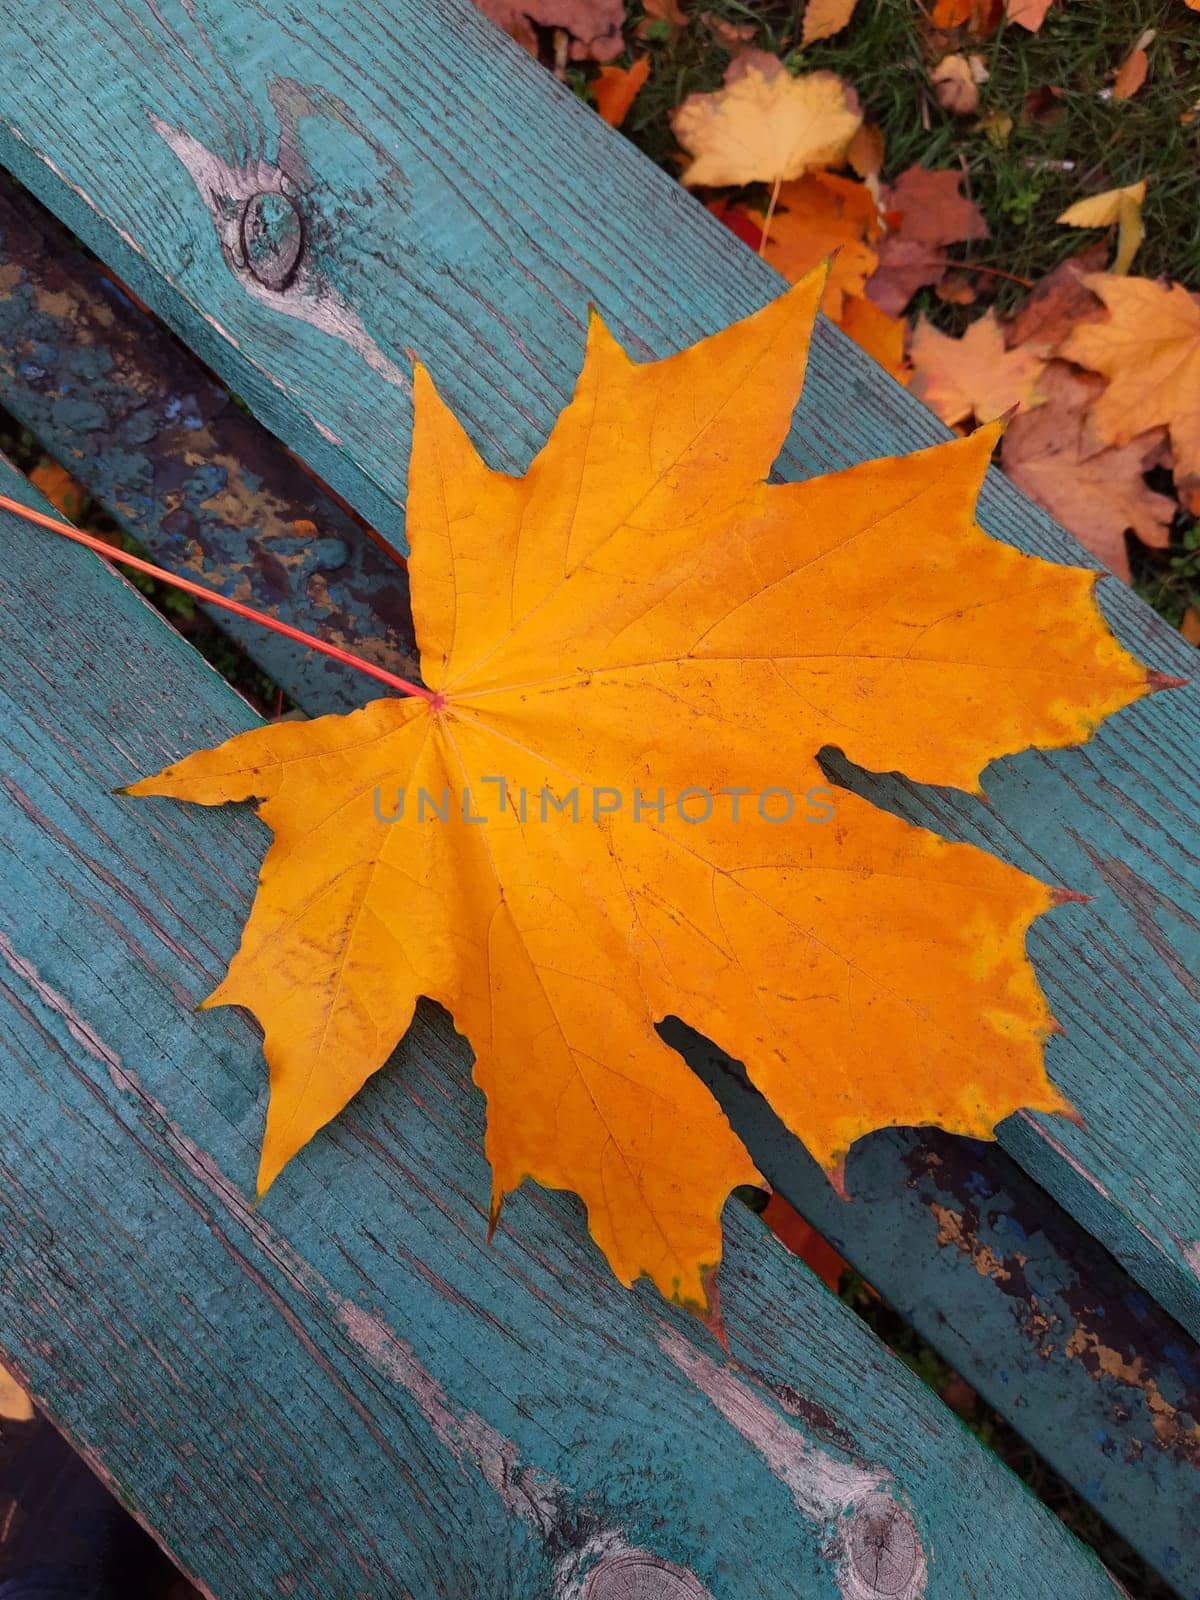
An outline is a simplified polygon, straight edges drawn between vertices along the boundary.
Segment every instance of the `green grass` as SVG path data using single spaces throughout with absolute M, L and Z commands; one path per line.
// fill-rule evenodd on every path
M 962 32 L 942 38 L 946 46 L 982 55 L 990 75 L 977 114 L 959 118 L 941 110 L 930 94 L 925 46 L 936 61 L 945 50 L 934 46 L 916 0 L 860 0 L 849 27 L 833 39 L 799 50 L 801 5 L 779 0 L 751 6 L 739 0 L 715 0 L 694 10 L 687 30 L 672 44 L 659 27 L 647 45 L 653 55 L 651 76 L 623 129 L 651 158 L 677 171 L 669 113 L 688 93 L 718 88 L 730 56 L 699 16 L 700 11 L 757 29 L 752 44 L 783 56 L 795 70 L 827 69 L 839 73 L 856 89 L 868 119 L 880 123 L 886 139 L 886 177 L 913 165 L 963 168 L 969 191 L 986 216 L 992 238 L 962 251 L 963 257 L 1033 281 L 1097 235 L 1055 225 L 1055 217 L 1084 195 L 1146 178 L 1149 186 L 1144 211 L 1146 237 L 1133 268 L 1141 274 L 1170 276 L 1200 290 L 1200 121 L 1184 127 L 1179 117 L 1200 99 L 1200 18 L 1179 0 L 1121 0 L 1120 4 L 1067 0 L 1049 14 L 1039 35 L 1005 24 L 982 41 Z M 1156 28 L 1147 83 L 1133 99 L 1119 103 L 1103 93 L 1143 29 Z M 1058 91 L 1054 118 L 1033 121 L 1024 114 L 1028 95 L 1048 87 Z M 1006 143 L 998 146 L 978 124 L 989 113 L 1007 113 L 1014 125 Z M 1005 310 L 1022 294 L 1021 286 L 1000 281 L 997 308 Z M 933 303 L 945 326 L 959 313 Z

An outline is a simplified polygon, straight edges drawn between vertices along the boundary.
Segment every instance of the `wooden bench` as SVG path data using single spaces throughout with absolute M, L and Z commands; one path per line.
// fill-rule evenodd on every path
M 192 1012 L 235 948 L 264 841 L 252 816 L 128 807 L 109 790 L 253 716 L 121 580 L 92 558 L 5 516 L 0 589 L 3 848 L 0 1346 L 52 1415 L 198 1582 L 215 1594 L 481 1596 L 1083 1596 L 1116 1592 L 1105 1572 L 751 1216 L 728 1207 L 724 1302 L 732 1356 L 648 1291 L 617 1292 L 569 1196 L 522 1190 L 488 1249 L 479 1098 L 450 1024 L 429 1008 L 391 1066 L 288 1171 L 259 1210 L 250 1201 L 265 1085 L 256 1032 L 240 1014 Z M 573 379 L 589 300 L 637 349 L 661 355 L 764 301 L 778 281 L 698 207 L 461 2 L 408 0 L 309 17 L 250 4 L 52 4 L 7 16 L 0 161 L 177 332 L 175 345 L 13 184 L 0 193 L 1 398 L 160 559 L 399 664 L 412 656 L 402 569 L 265 431 L 267 427 L 400 549 L 409 403 L 404 350 L 418 348 L 496 465 L 524 466 Z M 1198 695 L 1190 688 L 1123 712 L 1087 749 L 1001 762 L 989 774 L 990 808 L 856 772 L 844 780 L 905 814 L 1097 897 L 1039 930 L 1031 951 L 1065 1029 L 1049 1063 L 1088 1125 L 1013 1117 L 995 1149 L 914 1131 L 873 1136 L 851 1154 L 844 1207 L 727 1060 L 675 1032 L 769 1176 L 1185 1596 L 1199 1596 L 1200 1351 Z M 939 437 L 939 425 L 826 325 L 780 473 L 795 477 Z M 244 637 L 274 678 L 312 713 L 361 702 L 359 684 L 276 643 Z M 995 477 L 983 504 L 991 531 L 1051 558 L 1082 559 L 1048 519 Z M 1159 669 L 1189 674 L 1189 651 L 1131 595 L 1113 584 L 1107 603 L 1121 637 Z M 271 213 L 275 250 L 246 254 L 245 210 Z M 232 403 L 198 358 L 245 399 L 257 422 Z

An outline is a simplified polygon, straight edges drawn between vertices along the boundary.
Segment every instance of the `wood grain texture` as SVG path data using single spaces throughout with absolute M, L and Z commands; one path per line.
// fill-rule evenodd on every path
M 0 1326 L 7 1358 L 183 1565 L 216 1595 L 616 1598 L 636 1594 L 678 1600 L 842 1597 L 1092 1599 L 1118 1590 L 1089 1554 L 748 1214 L 731 1205 L 725 1295 L 732 1357 L 698 1323 L 649 1292 L 618 1293 L 571 1197 L 528 1189 L 513 1197 L 494 1245 L 488 1247 L 480 1097 L 470 1088 L 466 1052 L 444 1016 L 425 1006 L 402 1049 L 331 1133 L 295 1161 L 259 1208 L 250 1203 L 265 1087 L 253 1030 L 241 1013 L 194 1011 L 235 946 L 266 835 L 247 808 L 153 814 L 111 791 L 177 747 L 214 739 L 253 721 L 246 707 L 131 590 L 90 555 L 1 516 L 0 639 L 9 668 L 0 684 L 0 1026 L 5 1092 L 0 1098 Z
M 673 1019 L 662 1030 L 715 1093 L 774 1188 L 836 1245 L 867 1279 L 1186 1600 L 1200 1600 L 1200 1553 L 1195 1536 L 1195 1509 L 1200 1497 L 1200 1346 L 996 1145 L 952 1137 L 932 1129 L 895 1129 L 864 1139 L 851 1153 L 846 1172 L 854 1203 L 845 1205 L 735 1063 Z
M 847 1209 L 733 1064 L 693 1037 L 683 1050 L 720 1098 L 772 1183 L 825 1233 L 880 1291 L 1189 1600 L 1200 1600 L 1200 1553 L 1192 1536 L 1193 1507 L 1200 1485 L 1200 1348 L 996 1147 L 908 1131 L 862 1142 L 850 1161 L 856 1203 Z M 218 575 L 228 592 L 352 647 L 396 651 L 411 622 L 389 563 L 372 609 L 372 546 L 355 522 L 298 471 L 281 446 L 236 408 L 200 364 L 116 289 L 107 275 L 32 198 L 0 173 L 0 398 L 166 566 Z M 328 670 L 323 658 L 281 659 L 272 634 L 248 627 L 244 643 L 312 715 L 346 709 L 374 692 L 359 675 Z M 333 533 L 352 553 L 332 574 L 313 561 L 300 570 L 278 550 L 278 530 L 300 515 L 319 523 L 318 557 Z M 378 658 L 404 672 L 395 655 Z
M 417 672 L 406 567 L 390 548 L 375 542 L 350 513 L 307 473 L 154 318 L 148 316 L 33 198 L 0 172 L 0 399 L 158 563 L 362 655 L 402 677 Z M 348 711 L 364 704 L 378 692 L 363 675 L 251 623 L 214 608 L 210 614 L 289 695 L 311 711 Z
M 405 350 L 417 349 L 494 464 L 522 468 L 545 435 L 576 373 L 589 300 L 636 351 L 663 355 L 764 302 L 780 281 L 693 200 L 551 80 L 463 0 L 365 0 L 351 9 L 245 0 L 165 0 L 152 6 L 104 0 L 52 0 L 35 11 L 6 0 L 0 160 L 57 211 L 337 490 L 399 544 L 409 421 Z M 1200 1331 L 1200 1045 L 1200 918 L 1196 910 L 1200 692 L 1193 686 L 1122 713 L 1087 750 L 998 762 L 987 778 L 992 807 L 856 776 L 855 785 L 935 828 L 988 845 L 1019 865 L 1096 898 L 1090 906 L 1066 906 L 1036 929 L 1032 953 L 1067 1035 L 1050 1049 L 1050 1072 L 1084 1114 L 1086 1130 L 1039 1118 L 1011 1118 L 999 1134 L 1006 1148 L 1194 1334 Z M 835 330 L 823 324 L 780 473 L 791 478 L 936 440 L 945 430 Z M 304 253 L 286 289 L 267 289 L 246 266 L 238 215 L 262 192 L 290 193 L 304 215 Z M 981 502 L 985 526 L 1023 548 L 1078 563 L 1080 547 L 995 474 Z M 1113 587 L 1107 603 L 1120 635 L 1158 669 L 1188 673 L 1191 652 L 1132 596 Z M 88 94 L 63 94 L 62 60 L 84 62 Z

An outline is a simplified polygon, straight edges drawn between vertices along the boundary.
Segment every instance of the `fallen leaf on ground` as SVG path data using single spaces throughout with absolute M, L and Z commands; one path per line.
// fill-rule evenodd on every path
M 987 226 L 977 206 L 960 193 L 961 174 L 952 170 L 931 172 L 917 165 L 908 169 L 883 192 L 882 204 L 889 221 L 889 235 L 878 245 L 880 264 L 868 285 L 868 295 L 890 314 L 899 315 L 919 288 L 939 281 L 949 264 L 944 251 L 948 245 L 988 238 Z
M 940 30 L 950 30 L 967 25 L 975 35 L 985 35 L 995 30 L 999 23 L 1002 13 L 1002 0 L 936 0 L 930 19 L 933 27 Z
M 846 150 L 846 162 L 859 177 L 870 184 L 877 180 L 882 169 L 885 151 L 885 143 L 882 129 L 876 124 L 863 123 L 855 134 Z
M 849 1269 L 849 1264 L 841 1254 L 777 1192 L 772 1192 L 761 1215 L 763 1221 L 776 1237 L 794 1254 L 801 1258 L 831 1291 L 837 1293 L 843 1273 Z
M 970 324 L 960 339 L 941 333 L 922 316 L 916 325 L 909 350 L 913 373 L 910 389 L 949 426 L 958 425 L 973 417 L 984 423 L 1002 417 L 1015 406 L 1026 409 L 1039 403 L 1038 381 L 1045 363 L 1037 354 L 1023 347 L 1007 351 L 1002 331 L 991 309 Z
M 756 26 L 752 23 L 734 23 L 714 12 L 704 12 L 699 15 L 701 21 L 723 47 L 731 52 L 738 52 L 751 43 L 757 31 Z
M 1088 197 L 1073 204 L 1056 219 L 1058 223 L 1081 228 L 1105 227 L 1118 223 L 1118 246 L 1111 270 L 1114 275 L 1126 274 L 1143 237 L 1142 210 L 1147 184 L 1143 181 Z
M 72 475 L 56 462 L 43 458 L 29 474 L 30 482 L 70 521 L 77 521 L 86 506 L 88 497 L 85 489 Z
M 625 47 L 622 35 L 625 19 L 624 0 L 473 0 L 477 7 L 535 57 L 539 55 L 539 42 L 535 27 L 564 30 L 570 37 L 569 55 L 572 60 L 611 61 L 624 52 Z
M 1009 347 L 1025 346 L 1046 357 L 1055 352 L 1073 328 L 1082 322 L 1103 321 L 1106 315 L 1103 304 L 1087 285 L 1087 276 L 1103 266 L 1107 251 L 1102 241 L 1064 261 L 1039 281 L 1008 322 L 1005 339 Z
M 807 0 L 803 21 L 801 41 L 803 46 L 832 37 L 846 27 L 851 19 L 857 0 Z
M 1064 95 L 1062 89 L 1052 85 L 1044 85 L 1028 91 L 1022 104 L 1021 120 L 1022 126 L 1049 127 L 1058 122 L 1065 113 Z
M 821 305 L 826 314 L 838 321 L 846 294 L 863 295 L 866 283 L 879 261 L 869 242 L 878 239 L 883 231 L 874 197 L 865 185 L 829 172 L 817 172 L 780 187 L 764 256 L 789 282 L 797 282 L 835 252 Z M 762 227 L 766 218 L 756 213 L 755 220 Z
M 850 1145 L 870 1128 L 923 1122 L 982 1137 L 1014 1109 L 1069 1110 L 1043 1067 L 1052 1018 L 1025 950 L 1028 927 L 1063 896 L 969 844 L 948 843 L 847 791 L 831 791 L 816 756 L 831 741 L 861 766 L 976 791 L 985 764 L 1014 750 L 1072 745 L 1156 683 L 1112 637 L 1094 601 L 1095 574 L 1025 556 L 981 531 L 973 509 L 999 430 L 795 483 L 766 482 L 791 423 L 822 282 L 818 273 L 751 317 L 664 361 L 635 363 L 594 316 L 576 392 L 525 476 L 489 468 L 418 364 L 407 503 L 412 601 L 427 698 L 383 698 L 352 714 L 262 727 L 189 757 L 127 790 L 214 805 L 253 798 L 273 835 L 239 951 L 208 1005 L 246 1005 L 261 1020 L 272 1081 L 259 1189 L 387 1062 L 423 994 L 446 1008 L 475 1051 L 474 1080 L 487 1096 L 493 1215 L 525 1178 L 582 1195 L 592 1232 L 622 1283 L 646 1274 L 668 1295 L 702 1309 L 727 1194 L 759 1176 L 713 1096 L 654 1026 L 674 1014 L 735 1055 L 790 1129 L 836 1179 Z M 421 790 L 445 811 L 419 818 Z
M 972 114 L 979 106 L 979 86 L 967 57 L 957 54 L 950 54 L 938 63 L 930 72 L 930 80 L 936 102 L 944 109 L 958 115 Z
M 1006 16 L 1008 21 L 1019 25 L 1031 32 L 1039 32 L 1049 11 L 1055 0 L 1007 0 Z
M 814 170 L 839 164 L 862 120 L 853 91 L 834 73 L 818 72 L 793 78 L 778 58 L 763 51 L 747 51 L 730 63 L 722 90 L 689 95 L 672 115 L 672 125 L 679 142 L 692 158 L 681 177 L 688 186 L 715 186 L 792 180 Z
M 1140 46 L 1135 46 L 1120 68 L 1114 81 L 1113 96 L 1115 100 L 1126 100 L 1132 98 L 1145 83 L 1148 72 L 1148 56 L 1146 50 Z
M 1143 475 L 1158 459 L 1166 436 L 1161 428 L 1151 429 L 1122 446 L 1104 446 L 1090 430 L 1089 415 L 1103 381 L 1062 361 L 1053 361 L 1038 379 L 1044 404 L 1011 420 L 1002 443 L 1003 468 L 1006 474 L 1127 583 L 1131 577 L 1125 534 L 1128 529 L 1150 547 L 1165 548 L 1176 509 L 1175 500 L 1149 489 Z
M 757 253 L 761 249 L 763 237 L 761 228 L 748 211 L 732 202 L 725 196 L 708 202 L 707 209 L 732 232 Z
M 903 319 L 890 316 L 871 299 L 846 295 L 838 322 L 841 329 L 898 381 L 907 384 L 911 376 L 904 349 L 907 326 Z
M 12 1422 L 26 1422 L 34 1417 L 34 1409 L 30 1398 L 24 1388 L 0 1365 L 0 1419 Z
M 938 298 L 947 304 L 968 305 L 973 304 L 978 298 L 979 292 L 976 280 L 969 272 L 952 269 L 935 285 L 934 291 Z
M 597 109 L 602 118 L 612 126 L 620 127 L 648 76 L 650 67 L 650 56 L 642 56 L 627 69 L 614 66 L 602 66 L 592 87 Z
M 1200 611 L 1195 607 L 1189 607 L 1185 612 L 1180 625 L 1180 630 L 1186 641 L 1194 645 L 1200 646 Z
M 1098 434 L 1108 443 L 1124 445 L 1157 424 L 1168 428 L 1175 461 L 1175 482 L 1185 504 L 1195 513 L 1200 505 L 1200 303 L 1179 284 L 1165 286 L 1151 279 L 1092 274 L 1084 282 L 1104 302 L 1109 318 L 1075 328 L 1061 348 L 1062 356 L 1107 377 L 1108 385 L 1095 403 L 1093 418 Z
M 664 23 L 670 29 L 672 39 L 687 28 L 688 19 L 676 0 L 643 0 L 644 21 L 650 23 L 659 22 Z

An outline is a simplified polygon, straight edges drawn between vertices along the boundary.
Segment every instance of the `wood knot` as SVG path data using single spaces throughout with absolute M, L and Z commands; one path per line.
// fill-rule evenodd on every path
M 302 216 L 294 201 L 286 194 L 276 191 L 264 191 L 253 194 L 246 203 L 241 218 L 241 242 L 246 268 L 259 283 L 272 291 L 281 292 L 288 287 L 296 273 L 304 243 L 304 229 Z
M 588 1574 L 582 1592 L 582 1600 L 711 1600 L 709 1593 L 692 1573 L 650 1553 L 625 1551 L 601 1559 Z
M 879 1596 L 891 1600 L 911 1600 L 923 1592 L 926 1566 L 921 1544 L 909 1513 L 887 1494 L 875 1493 L 866 1497 L 855 1511 L 845 1535 L 849 1583 L 846 1588 L 847 1600 L 875 1600 Z

